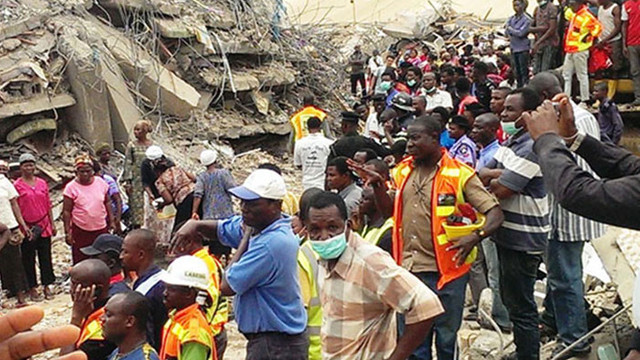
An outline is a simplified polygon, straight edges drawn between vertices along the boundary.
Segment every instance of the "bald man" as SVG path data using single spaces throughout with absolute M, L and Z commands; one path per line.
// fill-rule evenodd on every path
M 414 109 L 414 114 L 416 117 L 424 115 L 426 115 L 426 110 L 427 102 L 425 96 L 415 96 L 413 99 L 412 105 Z
M 150 314 L 149 305 L 145 297 L 140 293 L 133 291 L 127 291 L 129 292 L 119 293 L 110 298 L 105 307 L 105 313 L 103 319 L 103 334 L 105 338 L 114 343 L 117 347 L 109 357 L 109 360 L 121 359 L 124 360 L 158 360 L 159 358 L 154 348 L 147 342 L 146 327 Z
M 70 271 L 71 287 L 70 293 L 73 302 L 71 324 L 81 328 L 79 339 L 75 344 L 62 348 L 60 354 L 63 355 L 79 349 L 86 353 L 88 360 L 105 360 L 117 346 L 103 337 L 101 319 L 104 313 L 104 306 L 108 299 L 109 282 L 111 275 L 110 269 L 103 261 L 96 259 L 87 259 L 76 264 Z
M 155 234 L 151 231 L 144 229 L 137 229 L 130 232 L 125 238 L 122 245 L 122 250 L 120 254 L 120 259 L 125 270 L 136 272 L 137 278 L 133 285 L 133 290 L 138 292 L 143 295 L 149 300 L 151 308 L 151 315 L 147 327 L 147 333 L 151 344 L 158 352 L 161 344 L 162 329 L 168 318 L 168 313 L 164 303 L 164 294 L 165 287 L 164 283 L 160 280 L 162 275 L 165 271 L 159 268 L 154 261 L 154 256 L 157 239 Z

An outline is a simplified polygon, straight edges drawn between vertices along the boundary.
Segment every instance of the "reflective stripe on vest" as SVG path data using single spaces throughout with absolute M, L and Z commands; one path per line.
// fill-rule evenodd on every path
M 323 121 L 324 121 L 327 115 L 324 111 L 313 106 L 307 106 L 302 109 L 296 113 L 290 118 L 290 122 L 294 132 L 295 139 L 296 141 L 301 139 L 309 134 L 307 124 L 308 120 L 312 117 L 316 117 Z
M 475 173 L 472 168 L 450 157 L 444 148 L 442 151 L 442 157 L 439 164 L 439 169 L 435 176 L 432 184 L 431 199 L 431 223 L 432 239 L 436 261 L 440 276 L 437 286 L 439 290 L 446 284 L 464 275 L 469 271 L 471 264 L 475 259 L 478 250 L 474 248 L 462 266 L 458 267 L 453 258 L 456 252 L 446 250 L 449 244 L 441 223 L 446 222 L 446 217 L 454 213 L 456 205 L 464 203 L 464 187 L 467 182 Z M 402 235 L 402 208 L 403 202 L 402 195 L 405 186 L 413 167 L 413 158 L 409 157 L 398 164 L 397 174 L 402 176 L 397 176 L 398 189 L 394 204 L 394 213 L 395 223 L 393 229 L 393 256 L 398 264 L 402 265 L 404 245 Z M 455 195 L 455 205 L 438 204 L 439 195 Z
M 193 342 L 199 343 L 207 347 L 209 351 L 209 357 L 201 360 L 217 360 L 217 356 L 215 348 L 213 344 L 213 333 L 197 303 L 176 312 L 175 310 L 170 314 L 168 319 L 163 328 L 162 339 L 162 344 L 159 356 L 161 360 L 165 360 L 173 358 L 181 359 L 182 346 L 186 343 Z
M 388 230 L 393 228 L 394 221 L 392 216 L 386 220 L 381 227 L 377 228 L 365 228 L 365 231 L 363 231 L 363 239 L 370 244 L 378 246 L 380 241 L 383 236 Z
M 205 317 L 211 326 L 214 336 L 215 336 L 222 332 L 224 326 L 228 320 L 228 312 L 227 299 L 222 296 L 220 292 L 220 285 L 223 274 L 222 269 L 222 265 L 215 257 L 210 254 L 206 248 L 202 248 L 193 254 L 193 256 L 200 258 L 206 263 L 211 276 L 211 280 L 207 291 L 212 300 L 211 306 L 206 308 L 206 312 Z
M 564 16 L 569 21 L 569 25 L 566 31 L 564 48 L 566 53 L 575 53 L 587 50 L 592 46 L 594 40 L 602 31 L 602 25 L 588 9 L 587 5 L 583 5 L 575 14 L 570 8 L 566 8 Z
M 83 343 L 90 340 L 94 340 L 99 341 L 104 340 L 102 329 L 102 317 L 105 312 L 104 307 L 102 307 L 90 314 L 87 318 L 83 323 L 79 337 L 76 343 L 76 348 L 80 347 Z
M 322 309 L 320 301 L 318 284 L 319 269 L 318 260 L 315 254 L 311 248 L 308 241 L 301 245 L 298 256 L 298 261 L 299 265 L 309 278 L 311 282 L 310 285 L 311 297 L 309 307 L 307 311 L 308 316 L 307 329 L 309 336 L 309 360 L 321 360 L 321 339 L 320 334 L 322 322 Z

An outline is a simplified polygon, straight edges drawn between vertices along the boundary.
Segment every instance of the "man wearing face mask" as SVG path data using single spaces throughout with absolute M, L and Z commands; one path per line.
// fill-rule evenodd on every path
M 599 238 L 604 235 L 605 229 L 604 225 L 573 213 L 567 210 L 558 203 L 557 199 L 553 198 L 551 217 L 552 230 L 549 239 L 546 263 L 548 276 L 547 281 L 547 293 L 544 303 L 545 310 L 541 317 L 543 328 L 546 332 L 552 334 L 557 333 L 559 341 L 554 353 L 558 353 L 588 332 L 587 318 L 584 306 L 584 294 L 582 278 L 582 254 L 585 242 Z M 551 100 L 562 92 L 561 78 L 550 72 L 542 72 L 532 78 L 529 86 L 536 91 L 541 98 Z M 574 116 L 576 128 L 581 132 L 596 139 L 600 139 L 600 132 L 599 123 L 592 114 L 569 100 Z M 590 352 L 590 346 L 586 343 L 582 343 L 570 350 L 569 355 L 577 356 Z M 575 161 L 581 169 L 593 176 L 597 175 L 582 157 L 575 155 Z
M 219 221 L 213 220 L 189 221 L 177 231 L 173 242 L 175 248 L 181 247 L 194 237 L 203 236 L 237 249 L 229 263 L 220 285 L 222 296 L 234 295 L 234 312 L 239 331 L 248 339 L 246 360 L 267 359 L 270 352 L 283 354 L 278 359 L 295 360 L 308 360 L 309 337 L 306 331 L 307 317 L 303 304 L 299 282 L 297 260 L 299 241 L 292 232 L 290 219 L 281 215 L 281 203 L 287 192 L 283 178 L 273 170 L 257 169 L 250 174 L 242 185 L 228 190 L 232 195 L 240 199 L 242 215 Z
M 406 84 L 410 91 L 410 95 L 415 95 L 420 89 L 422 84 L 421 83 L 422 73 L 419 68 L 414 66 L 415 67 L 410 67 L 407 71 L 405 80 Z
M 312 197 L 305 222 L 311 246 L 320 258 L 321 276 L 324 280 L 320 295 L 323 310 L 322 335 L 323 340 L 322 347 L 323 359 L 386 360 L 407 359 L 426 336 L 432 325 L 433 319 L 444 311 L 436 295 L 416 278 L 396 264 L 383 250 L 366 242 L 347 227 L 347 211 L 344 202 L 338 195 L 326 191 Z M 407 325 L 404 334 L 396 341 L 396 312 L 404 314 Z
M 426 112 L 430 113 L 437 107 L 443 107 L 450 111 L 453 109 L 453 104 L 451 95 L 448 91 L 439 89 L 439 80 L 434 72 L 426 72 L 423 77 L 423 86 L 421 91 L 421 95 L 424 95 L 426 99 Z
M 492 238 L 496 243 L 499 261 L 500 293 L 513 325 L 514 341 L 516 345 L 516 353 L 510 354 L 508 359 L 539 359 L 540 341 L 538 312 L 534 297 L 534 288 L 537 272 L 547 245 L 547 240 L 550 229 L 549 206 L 537 157 L 532 150 L 533 142 L 527 130 L 522 114 L 527 111 L 533 111 L 540 103 L 538 95 L 531 88 L 521 88 L 513 91 L 507 96 L 502 114 L 501 125 L 504 132 L 511 137 L 496 152 L 494 156 L 479 173 L 484 185 L 488 187 L 499 200 L 504 214 L 504 222 Z

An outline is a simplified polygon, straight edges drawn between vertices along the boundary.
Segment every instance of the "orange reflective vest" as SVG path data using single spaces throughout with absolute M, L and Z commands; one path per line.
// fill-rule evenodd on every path
M 223 274 L 223 270 L 222 264 L 203 247 L 192 255 L 201 259 L 207 264 L 208 270 L 211 276 L 211 280 L 207 291 L 212 300 L 212 306 L 206 309 L 205 317 L 211 326 L 214 336 L 220 334 L 228 320 L 228 306 L 226 298 L 223 298 L 220 292 L 221 278 Z
M 194 304 L 179 311 L 174 310 L 169 314 L 169 318 L 164 326 L 162 336 L 162 345 L 160 351 L 160 360 L 176 359 L 181 360 L 182 345 L 191 342 L 196 342 L 206 346 L 209 350 L 209 358 L 201 360 L 216 360 L 217 356 L 215 346 L 213 343 L 213 333 L 198 304 Z
M 310 118 L 315 117 L 319 118 L 323 122 L 327 116 L 326 112 L 314 106 L 310 105 L 303 108 L 296 113 L 290 118 L 290 122 L 294 132 L 294 138 L 296 141 L 301 139 L 309 134 L 307 126 L 307 122 Z
M 566 53 L 575 53 L 587 50 L 591 47 L 595 38 L 599 36 L 602 31 L 602 26 L 600 23 L 588 9 L 586 5 L 584 5 L 575 13 L 569 8 L 566 9 L 564 15 L 566 20 L 569 21 L 569 25 L 566 31 L 564 49 Z
M 102 318 L 105 312 L 104 307 L 101 307 L 89 315 L 85 320 L 82 325 L 79 337 L 76 343 L 76 348 L 79 348 L 83 343 L 87 341 L 92 340 L 100 341 L 105 340 L 103 335 Z
M 439 164 L 439 168 L 432 183 L 431 202 L 431 221 L 432 239 L 436 261 L 440 276 L 437 286 L 439 290 L 446 284 L 464 275 L 469 271 L 471 264 L 475 259 L 475 251 L 468 257 L 463 265 L 458 267 L 453 258 L 456 252 L 445 250 L 450 246 L 442 224 L 448 216 L 454 213 L 456 205 L 466 203 L 463 190 L 467 182 L 475 173 L 472 168 L 450 157 L 446 150 L 442 149 L 442 157 Z M 394 213 L 395 222 L 393 228 L 393 256 L 398 264 L 402 264 L 404 247 L 402 235 L 403 207 L 403 201 L 402 196 L 409 176 L 413 170 L 413 157 L 408 157 L 396 166 L 393 176 L 399 190 L 395 192 Z M 443 195 L 453 195 L 455 199 L 455 204 L 439 204 L 439 198 L 443 200 Z

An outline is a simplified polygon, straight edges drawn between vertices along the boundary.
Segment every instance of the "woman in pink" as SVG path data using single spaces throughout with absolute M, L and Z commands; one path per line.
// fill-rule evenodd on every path
M 104 180 L 94 176 L 93 161 L 88 155 L 80 155 L 75 162 L 76 178 L 67 184 L 64 190 L 63 219 L 66 243 L 72 246 L 72 253 L 73 265 L 88 257 L 80 252 L 81 248 L 91 245 L 100 234 L 108 233 L 110 229 L 116 229 L 111 210 L 110 201 L 108 194 L 108 186 Z
M 14 186 L 20 196 L 17 200 L 24 220 L 27 226 L 31 231 L 31 237 L 25 239 L 21 245 L 23 265 L 30 290 L 29 295 L 32 301 L 36 301 L 40 297 L 38 293 L 35 261 L 37 252 L 41 280 L 45 299 L 52 299 L 53 295 L 49 286 L 55 281 L 51 255 L 51 237 L 56 235 L 48 186 L 45 180 L 35 176 L 35 158 L 32 154 L 26 153 L 20 156 L 19 160 L 21 173 L 21 177 L 16 180 Z

